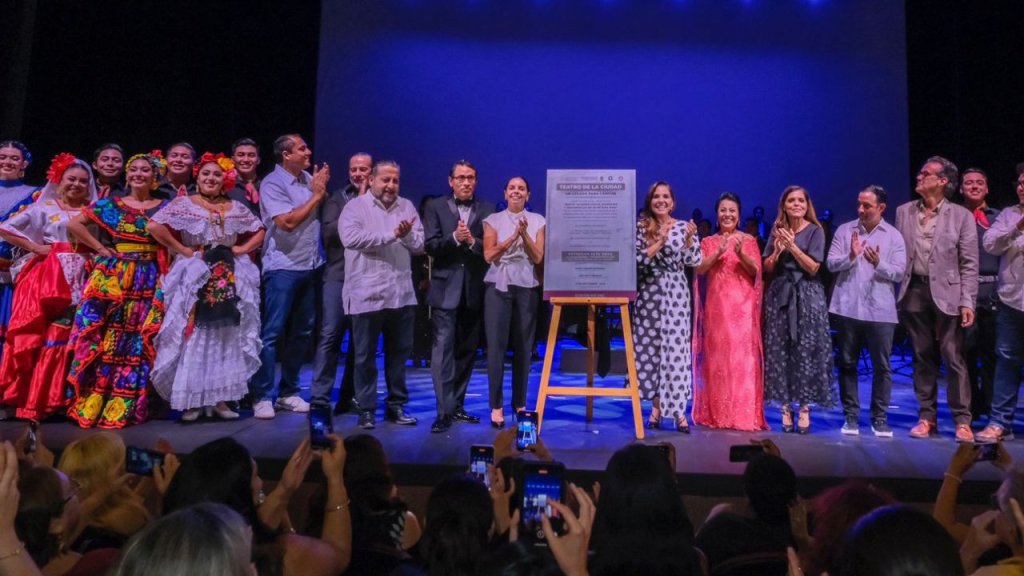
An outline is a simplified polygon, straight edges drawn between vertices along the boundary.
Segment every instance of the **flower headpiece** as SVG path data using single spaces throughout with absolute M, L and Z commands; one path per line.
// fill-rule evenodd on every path
M 156 172 L 161 176 L 165 176 L 167 169 L 167 163 L 161 150 L 157 149 L 150 152 L 133 155 L 124 165 L 125 167 L 130 166 L 133 161 L 140 159 L 144 159 L 148 161 Z
M 69 153 L 64 152 L 57 155 L 51 160 L 51 164 L 46 174 L 47 181 L 54 184 L 58 184 L 66 171 L 76 161 L 76 157 Z
M 233 160 L 222 153 L 214 154 L 210 152 L 204 152 L 198 160 L 193 164 L 193 178 L 197 178 L 199 172 L 203 165 L 211 163 L 217 164 L 221 168 L 224 173 L 224 183 L 221 191 L 225 192 L 234 188 L 237 180 L 237 172 Z

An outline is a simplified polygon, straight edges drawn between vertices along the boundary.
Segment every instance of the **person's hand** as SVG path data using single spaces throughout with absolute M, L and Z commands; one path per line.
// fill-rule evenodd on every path
M 243 244 L 237 244 L 233 246 L 232 245 L 231 250 L 232 254 L 236 257 L 240 257 L 245 256 L 249 253 L 245 251 Z
M 326 162 L 321 166 L 314 166 L 313 178 L 310 186 L 311 190 L 318 199 L 321 200 L 326 196 L 326 187 L 330 177 L 330 169 L 328 164 Z
M 973 325 L 975 320 L 975 312 L 972 308 L 964 307 L 960 307 L 961 326 L 965 328 L 969 327 Z
M 788 563 L 787 576 L 804 576 L 800 561 L 799 555 L 793 547 L 789 546 L 787 549 L 787 557 Z
M 765 438 L 760 440 L 752 439 L 751 444 L 763 446 L 762 447 L 767 454 L 782 458 L 781 451 L 775 443 L 770 439 Z
M 330 448 L 320 452 L 321 456 L 321 464 L 325 477 L 329 480 L 342 481 L 347 454 L 343 440 L 340 436 L 332 433 L 325 436 L 331 444 Z
M 516 429 L 515 425 L 503 430 L 496 435 L 493 446 L 494 448 L 494 462 L 499 463 L 507 457 L 517 457 L 517 452 L 515 448 Z
M 520 516 L 520 510 L 517 508 L 512 514 L 510 519 L 509 534 L 509 543 L 514 543 L 518 541 L 518 532 Z
M 1002 442 L 998 442 L 996 449 L 996 458 L 991 461 L 992 465 L 1003 471 L 1008 471 L 1012 465 L 1012 457 L 1006 449 Z
M 595 481 L 592 485 L 593 501 L 596 505 L 600 499 L 601 490 L 601 486 L 600 481 Z
M 116 253 L 109 248 L 110 247 L 102 246 L 95 252 L 100 256 L 109 258 L 116 256 Z
M 536 442 L 533 446 L 533 451 L 536 457 L 539 461 L 550 462 L 555 460 L 550 450 L 543 441 L 539 434 L 537 436 Z
M 697 226 L 692 219 L 685 222 L 684 225 L 684 245 L 690 246 L 697 232 Z
M 791 533 L 798 544 L 805 544 L 811 541 L 811 537 L 808 528 L 808 514 L 805 502 L 799 496 L 788 506 L 789 512 L 789 520 Z
M 305 477 L 307 471 L 312 461 L 313 457 L 310 441 L 307 438 L 302 441 L 288 461 L 282 473 L 281 478 L 275 489 L 276 490 L 283 490 L 285 494 L 289 496 L 295 492 L 301 485 Z
M 174 453 L 166 452 L 164 458 L 162 466 L 156 466 L 153 470 L 153 479 L 156 490 L 161 496 L 165 495 L 175 474 L 180 466 L 180 460 Z
M 853 261 L 864 252 L 865 245 L 859 240 L 859 234 L 857 230 L 853 230 L 851 234 L 850 247 L 849 260 Z
M 454 233 L 456 240 L 460 243 L 469 243 L 472 238 L 472 235 L 465 222 L 461 218 L 458 222 L 457 227 Z
M 947 473 L 962 479 L 964 474 L 976 463 L 978 455 L 981 449 L 979 445 L 971 443 L 963 443 L 958 445 L 947 467 Z
M 1022 538 L 1022 542 L 1024 542 L 1024 513 L 1019 502 L 1016 498 L 1011 497 L 1009 500 L 1009 505 L 1016 524 L 1018 537 Z
M 745 233 L 736 232 L 735 239 L 734 250 L 737 256 L 742 257 L 743 253 L 743 245 L 746 240 L 747 236 Z
M 31 252 L 40 256 L 47 256 L 52 250 L 52 246 L 47 244 L 33 244 Z
M 995 524 L 998 517 L 1003 513 L 999 510 L 988 510 L 974 517 L 971 521 L 967 535 L 961 547 L 961 554 L 965 567 L 972 572 L 982 554 L 1001 542 L 995 530 Z
M 0 445 L 0 541 L 9 544 L 8 539 L 10 538 L 17 542 L 14 527 L 20 496 L 17 488 L 18 474 L 18 458 L 16 449 L 8 441 L 3 441 Z
M 729 247 L 730 241 L 733 236 L 723 236 L 715 253 L 716 257 L 721 257 L 726 251 Z
M 791 252 L 795 244 L 795 234 L 790 230 L 783 227 L 777 227 L 775 230 L 776 236 L 781 242 L 782 248 Z
M 490 477 L 490 493 L 494 515 L 495 528 L 497 534 L 501 534 L 510 528 L 511 524 L 510 503 L 516 488 L 514 478 L 509 478 L 507 485 L 501 469 L 493 465 L 488 465 L 488 473 Z
M 588 547 L 596 509 L 588 494 L 571 482 L 568 487 L 579 503 L 580 511 L 578 518 L 566 505 L 556 501 L 550 501 L 550 505 L 559 513 L 567 529 L 567 533 L 561 536 L 555 534 L 547 514 L 541 514 L 541 522 L 547 543 L 558 565 L 567 576 L 587 575 L 587 559 Z
M 868 246 L 864 248 L 864 255 L 866 260 L 875 267 L 877 268 L 880 262 L 880 249 L 878 246 L 872 247 Z
M 394 232 L 396 238 L 403 238 L 411 232 L 413 224 L 413 218 L 408 220 L 402 220 L 398 225 Z

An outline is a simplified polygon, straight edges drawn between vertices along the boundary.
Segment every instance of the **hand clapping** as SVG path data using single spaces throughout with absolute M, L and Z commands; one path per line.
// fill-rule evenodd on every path
M 402 220 L 398 225 L 394 231 L 396 238 L 403 238 L 409 234 L 412 229 L 413 224 L 415 219 L 413 218 L 406 220 Z

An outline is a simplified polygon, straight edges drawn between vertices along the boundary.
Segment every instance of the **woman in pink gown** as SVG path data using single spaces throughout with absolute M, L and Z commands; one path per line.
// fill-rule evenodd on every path
M 749 430 L 767 430 L 763 409 L 763 355 L 760 324 L 762 299 L 761 260 L 758 244 L 753 237 L 737 230 L 740 219 L 740 201 L 736 195 L 728 192 L 721 195 L 716 204 L 719 232 L 701 241 L 703 262 L 697 269 L 695 285 L 695 320 L 693 340 L 693 352 L 696 382 L 692 415 L 695 424 L 718 428 Z

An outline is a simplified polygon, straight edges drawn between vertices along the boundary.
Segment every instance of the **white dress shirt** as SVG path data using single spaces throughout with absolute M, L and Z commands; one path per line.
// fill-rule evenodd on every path
M 983 246 L 990 254 L 999 256 L 998 297 L 1006 305 L 1019 311 L 1024 311 L 1024 235 L 1017 225 L 1024 216 L 1024 206 L 1019 204 L 1003 210 L 983 236 Z

